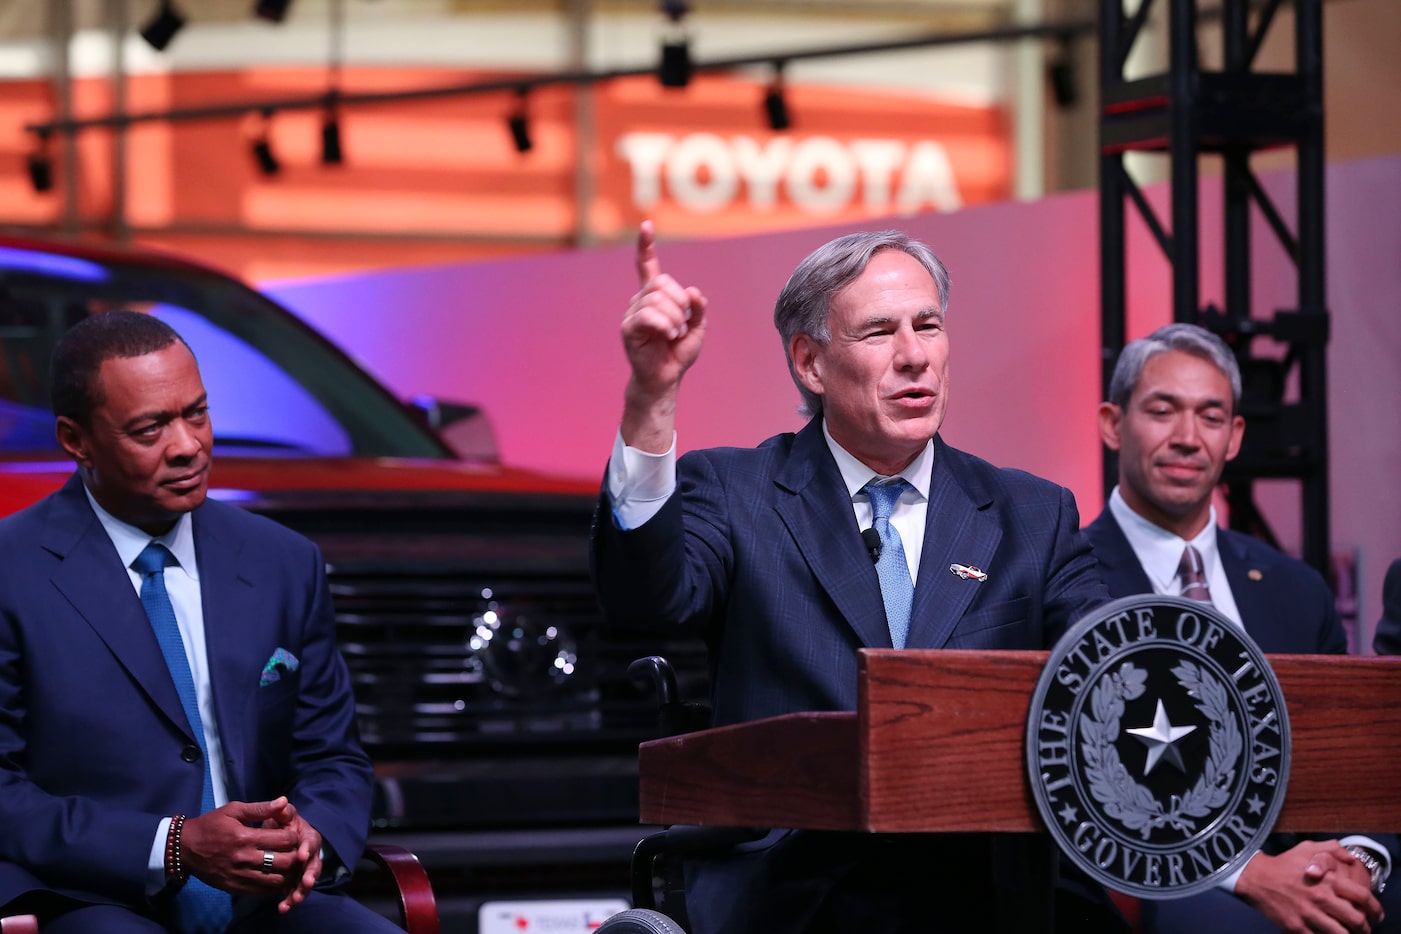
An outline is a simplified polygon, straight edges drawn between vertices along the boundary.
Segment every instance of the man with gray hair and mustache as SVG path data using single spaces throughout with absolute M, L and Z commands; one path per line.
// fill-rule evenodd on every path
M 640 284 L 622 320 L 622 339 L 631 369 L 622 417 L 596 517 L 591 551 L 601 604 L 614 624 L 694 632 L 707 640 L 711 654 L 714 722 L 723 725 L 800 711 L 855 709 L 859 648 L 1046 649 L 1080 616 L 1107 600 L 1069 491 L 1021 471 L 1002 469 L 951 447 L 938 435 L 949 401 L 949 275 L 930 248 L 898 231 L 853 234 L 830 241 L 801 262 L 778 297 L 774 317 L 790 371 L 811 420 L 801 431 L 777 435 L 754 448 L 697 449 L 678 459 L 675 422 L 681 379 L 697 359 L 712 311 L 700 290 L 662 272 L 650 223 L 643 223 L 636 253 Z M 1048 837 L 1033 835 L 871 835 L 779 830 L 732 853 L 688 862 L 686 869 L 690 934 L 781 934 L 796 932 L 1052 931 L 1057 856 Z

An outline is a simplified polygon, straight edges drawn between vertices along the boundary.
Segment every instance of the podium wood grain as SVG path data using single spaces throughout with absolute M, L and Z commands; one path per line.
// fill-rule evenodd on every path
M 1025 774 L 1024 736 L 1031 695 L 1047 652 L 898 651 L 862 649 L 858 712 L 796 714 L 652 741 L 641 746 L 641 817 L 644 822 L 897 832 L 1042 831 Z M 1401 658 L 1272 655 L 1270 660 L 1286 697 L 1292 735 L 1291 774 L 1277 829 L 1314 832 L 1401 831 L 1401 794 L 1396 781 L 1401 758 Z

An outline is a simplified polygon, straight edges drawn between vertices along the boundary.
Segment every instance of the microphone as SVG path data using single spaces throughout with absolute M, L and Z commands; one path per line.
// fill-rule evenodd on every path
M 880 533 L 875 528 L 867 528 L 860 533 L 863 541 L 867 548 L 873 563 L 879 559 L 882 548 Z

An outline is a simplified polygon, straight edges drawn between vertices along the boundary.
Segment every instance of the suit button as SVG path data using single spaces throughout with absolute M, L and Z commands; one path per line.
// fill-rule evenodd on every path
M 199 761 L 200 757 L 200 752 L 198 747 L 193 745 L 188 745 L 182 749 L 181 756 L 182 760 L 188 763 L 193 763 Z

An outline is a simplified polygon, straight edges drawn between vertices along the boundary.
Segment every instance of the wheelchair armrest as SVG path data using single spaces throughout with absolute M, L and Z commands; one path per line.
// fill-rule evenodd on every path
M 364 857 L 374 863 L 389 876 L 398 899 L 401 926 L 410 934 L 439 934 L 439 920 L 436 901 L 428 875 L 416 856 L 407 849 L 393 845 L 372 843 L 365 848 Z
M 659 705 L 659 728 L 661 736 L 671 736 L 709 727 L 711 712 L 706 704 L 683 701 L 680 697 L 674 668 L 665 657 L 653 655 L 634 660 L 628 667 L 628 672 L 633 681 L 642 686 L 650 686 L 657 696 Z
M 663 854 L 680 857 L 722 851 L 740 844 L 760 839 L 769 832 L 763 829 L 738 827 L 718 827 L 677 825 L 642 838 L 635 848 L 631 864 L 631 882 L 634 908 L 656 908 L 653 887 L 653 865 L 656 858 Z

